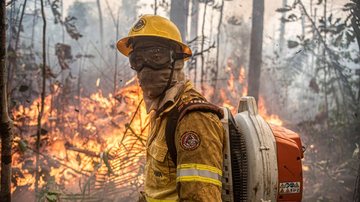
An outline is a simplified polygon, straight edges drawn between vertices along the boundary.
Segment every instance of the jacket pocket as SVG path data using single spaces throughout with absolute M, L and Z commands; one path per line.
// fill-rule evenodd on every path
M 154 183 L 154 186 L 163 186 L 167 185 L 170 181 L 170 171 L 168 163 L 167 152 L 168 154 L 168 147 L 159 145 L 154 142 L 155 143 L 151 144 L 148 150 L 149 155 L 148 162 L 149 160 L 148 169 L 149 169 L 148 174 L 148 183 Z

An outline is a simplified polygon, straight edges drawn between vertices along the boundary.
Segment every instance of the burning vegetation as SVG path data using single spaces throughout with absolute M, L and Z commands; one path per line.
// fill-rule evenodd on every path
M 42 187 L 46 191 L 42 197 L 48 197 L 53 194 L 60 199 L 88 199 L 94 197 L 105 197 L 102 199 L 120 199 L 136 197 L 143 183 L 143 169 L 145 158 L 146 133 L 148 128 L 147 116 L 140 88 L 132 78 L 129 85 L 116 92 L 115 96 L 111 94 L 104 96 L 101 90 L 92 94 L 88 97 L 74 97 L 74 102 L 66 101 L 66 108 L 58 105 L 61 87 L 56 84 L 52 86 L 52 93 L 45 98 L 44 114 L 42 118 L 41 141 L 41 149 L 38 153 L 34 146 L 36 142 L 35 138 L 40 99 L 35 100 L 26 107 L 21 105 L 13 109 L 13 116 L 15 132 L 15 141 L 13 158 L 14 180 L 12 190 L 15 195 L 26 190 L 35 190 L 35 154 L 39 153 L 41 163 L 39 187 Z M 222 103 L 217 104 L 227 107 L 235 113 L 237 102 L 241 96 L 246 96 L 246 86 L 241 95 L 237 95 L 234 85 L 245 86 L 244 72 L 240 70 L 240 75 L 236 77 L 231 74 L 226 88 L 221 89 Z M 283 125 L 278 115 L 268 115 L 263 99 L 260 97 L 259 106 L 260 114 L 271 124 Z
M 240 97 L 254 93 L 252 86 L 257 82 L 260 87 L 257 91 L 259 113 L 271 124 L 285 126 L 299 133 L 306 149 L 303 162 L 304 186 L 303 201 L 340 201 L 359 200 L 360 173 L 359 160 L 360 93 L 359 89 L 360 5 L 356 0 L 335 2 L 304 0 L 265 1 L 267 8 L 264 22 L 253 24 L 248 2 L 238 0 L 186 0 L 183 5 L 173 4 L 174 0 L 146 1 L 142 0 L 98 1 L 30 0 L 9 1 L 5 4 L 7 23 L 0 29 L 6 29 L 6 63 L 7 71 L 6 75 L 7 97 L 10 106 L 2 107 L 2 114 L 8 108 L 13 124 L 13 142 L 10 135 L 1 142 L 8 140 L 12 153 L 12 163 L 1 170 L 11 170 L 12 174 L 8 176 L 13 201 L 39 200 L 44 201 L 134 201 L 144 182 L 145 150 L 148 121 L 141 90 L 127 60 L 119 56 L 115 46 L 116 40 L 125 35 L 138 15 L 151 12 L 172 18 L 179 26 L 194 54 L 186 64 L 185 71 L 198 90 L 210 101 L 220 106 L 229 108 L 235 115 Z M 252 39 L 251 28 L 264 32 L 261 41 Z M 254 61 L 261 61 L 255 77 L 249 73 Z M 250 52 L 252 46 L 263 44 L 263 50 Z

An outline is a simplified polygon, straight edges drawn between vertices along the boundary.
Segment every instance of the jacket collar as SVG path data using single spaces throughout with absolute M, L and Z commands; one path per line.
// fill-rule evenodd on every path
M 180 82 L 176 84 L 168 90 L 166 91 L 165 96 L 161 99 L 159 98 L 153 101 L 147 110 L 148 114 L 149 113 L 154 110 L 158 116 L 162 116 L 162 114 L 167 112 L 171 110 L 179 101 L 182 94 L 193 88 L 193 87 L 192 83 L 188 80 L 185 82 Z

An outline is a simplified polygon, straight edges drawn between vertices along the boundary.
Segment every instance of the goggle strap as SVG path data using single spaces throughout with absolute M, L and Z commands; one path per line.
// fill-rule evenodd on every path
M 184 59 L 191 56 L 190 54 L 184 53 L 174 53 L 174 58 L 175 60 Z

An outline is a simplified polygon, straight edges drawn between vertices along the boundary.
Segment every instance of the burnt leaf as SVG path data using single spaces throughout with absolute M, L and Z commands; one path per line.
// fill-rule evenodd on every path
M 344 11 L 348 11 L 353 9 L 356 8 L 356 4 L 354 3 L 346 3 L 343 8 L 342 10 Z
M 342 44 L 343 34 L 344 33 L 342 33 L 338 35 L 335 40 L 334 45 L 338 47 Z
M 331 24 L 332 20 L 333 14 L 330 14 L 329 18 L 328 16 L 328 20 Z
M 45 135 L 49 132 L 45 129 L 41 128 L 40 133 L 41 135 Z
M 242 22 L 241 18 L 240 18 L 236 16 L 230 16 L 232 17 L 228 18 L 227 22 L 229 22 L 227 23 L 233 25 L 238 26 L 242 24 Z
M 337 32 L 337 33 L 341 33 L 340 32 L 344 31 L 344 30 L 346 27 L 347 26 L 343 23 L 340 24 L 336 26 Z
M 19 146 L 19 148 L 21 152 L 25 152 L 27 149 L 27 142 L 23 140 L 20 140 L 18 144 Z
M 77 154 L 76 159 L 76 160 L 78 163 L 78 165 L 81 165 L 81 158 L 79 154 Z
M 299 18 L 294 14 L 292 14 L 288 16 L 288 20 L 291 22 L 293 22 L 297 20 Z
M 19 92 L 24 92 L 28 90 L 29 88 L 29 86 L 25 85 L 21 85 L 19 88 Z
M 293 9 L 289 6 L 285 6 L 287 7 L 278 8 L 274 11 L 282 13 L 290 11 Z
M 78 19 L 75 18 L 77 17 L 70 16 L 66 17 L 64 23 L 63 23 L 65 27 L 67 32 L 70 36 L 73 39 L 77 40 L 83 36 L 81 33 L 80 35 L 80 33 L 75 25 L 74 21 Z
M 288 48 L 291 48 L 289 49 L 297 47 L 299 44 L 298 42 L 290 40 L 288 40 Z
M 316 93 L 319 93 L 320 89 L 317 83 L 315 78 L 312 78 L 310 81 L 309 86 L 312 91 Z
M 346 38 L 348 43 L 350 43 L 354 41 L 355 36 L 353 35 L 348 31 L 346 33 Z

